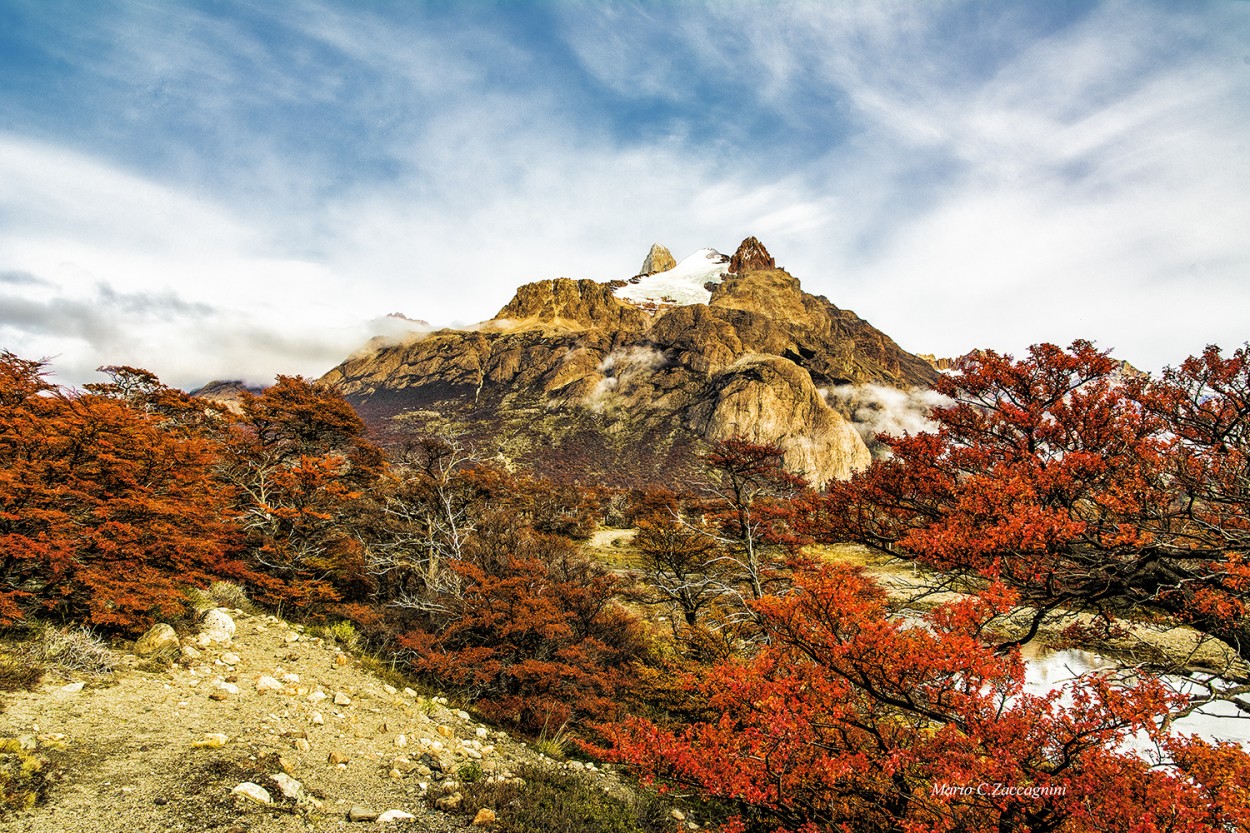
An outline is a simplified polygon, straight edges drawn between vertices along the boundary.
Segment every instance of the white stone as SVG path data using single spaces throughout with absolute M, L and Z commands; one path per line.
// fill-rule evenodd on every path
M 301 782 L 284 773 L 279 773 L 271 776 L 271 778 L 277 785 L 279 789 L 285 797 L 295 799 L 299 798 L 303 788 Z
M 78 693 L 82 691 L 85 685 L 85 683 L 81 681 L 77 682 L 71 683 L 60 688 L 60 692 L 71 693 Z
M 325 721 L 323 715 L 319 712 L 313 712 L 311 716 L 311 723 L 314 725 L 323 725 Z
M 282 681 L 288 684 L 294 685 L 299 683 L 300 681 L 298 674 L 292 673 L 286 673 L 281 676 Z
M 283 687 L 278 680 L 271 676 L 266 675 L 260 677 L 257 681 L 256 688 L 259 693 L 263 693 L 269 691 L 281 691 Z
M 399 734 L 395 739 L 395 745 L 398 747 L 402 747 L 407 746 L 408 742 L 408 737 L 404 734 Z
M 390 695 L 394 695 L 398 693 L 398 691 L 395 687 L 388 684 L 384 684 L 383 688 L 386 693 Z
M 272 803 L 272 799 L 268 791 L 259 785 L 251 782 L 242 782 L 232 789 L 232 793 L 249 799 L 258 803 L 267 804 Z
M 403 820 L 415 820 L 415 815 L 396 809 L 392 809 L 384 812 L 377 817 L 377 823 L 391 823 Z
M 238 695 L 240 691 L 239 687 L 233 683 L 225 682 L 219 682 L 217 687 L 222 690 L 231 695 Z
M 206 612 L 201 620 L 201 634 L 208 636 L 211 642 L 224 643 L 231 641 L 235 635 L 236 627 L 235 622 L 224 608 L 215 608 Z
M 313 703 L 316 703 L 326 699 L 327 695 L 319 689 L 308 695 L 308 700 Z
M 484 727 L 478 727 L 475 732 L 476 736 L 481 739 L 486 739 L 489 735 L 489 730 Z
M 221 655 L 221 659 L 224 664 L 232 666 L 238 665 L 241 661 L 239 656 L 230 652 L 226 652 Z
M 342 706 L 351 704 L 351 698 L 341 691 L 335 693 L 333 700 L 334 704 Z
M 206 633 L 200 633 L 196 636 L 195 645 L 202 649 L 211 647 L 213 641 L 210 635 Z

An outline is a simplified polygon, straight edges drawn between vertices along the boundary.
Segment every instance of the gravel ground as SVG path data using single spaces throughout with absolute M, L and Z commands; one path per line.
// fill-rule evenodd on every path
M 348 821 L 350 808 L 410 813 L 416 818 L 384 825 L 393 830 L 446 831 L 464 829 L 466 820 L 427 808 L 423 796 L 466 765 L 476 764 L 487 777 L 508 777 L 519 762 L 541 760 L 534 751 L 437 700 L 389 687 L 336 647 L 273 618 L 229 611 L 237 627 L 233 640 L 205 645 L 206 636 L 175 664 L 120 655 L 118 671 L 104 678 L 72 680 L 47 679 L 39 691 L 5 694 L 0 736 L 20 737 L 50 761 L 55 778 L 46 801 L 33 810 L 0 822 L 0 831 L 167 833 L 171 831 L 259 832 L 382 829 L 383 824 Z M 262 804 L 231 791 L 245 781 L 264 787 L 274 803 Z M 274 776 L 285 772 L 301 784 L 294 797 L 286 797 Z M 275 682 L 281 690 L 260 691 Z

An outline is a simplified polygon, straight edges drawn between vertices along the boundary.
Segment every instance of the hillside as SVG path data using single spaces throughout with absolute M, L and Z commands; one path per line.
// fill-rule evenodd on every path
M 568 481 L 616 483 L 671 482 L 691 474 L 695 453 L 709 441 L 737 436 L 783 448 L 786 467 L 816 483 L 842 478 L 869 464 L 869 451 L 848 420 L 825 400 L 824 391 L 833 386 L 868 383 L 904 388 L 931 384 L 937 371 L 855 314 L 802 290 L 798 280 L 777 266 L 759 241 L 748 237 L 731 259 L 704 249 L 657 272 L 608 284 L 559 277 L 522 286 L 496 316 L 472 331 L 445 330 L 359 352 L 322 378 L 347 397 L 373 425 L 393 434 L 432 433 L 464 435 L 487 455 L 523 461 L 541 474 Z
M 163 833 L 176 830 L 266 833 L 339 830 L 346 821 L 370 821 L 390 810 L 391 829 L 433 831 L 463 830 L 481 808 L 467 806 L 460 778 L 478 782 L 513 779 L 528 765 L 580 773 L 606 787 L 619 788 L 616 778 L 589 765 L 556 763 L 439 699 L 389 685 L 336 644 L 273 616 L 217 609 L 208 621 L 234 621 L 233 639 L 220 626 L 187 635 L 169 648 L 179 659 L 116 653 L 116 671 L 106 675 L 49 675 L 36 691 L 8 693 L 0 717 L 0 736 L 12 737 L 48 760 L 53 779 L 46 799 L 32 810 L 0 822 L 0 830 L 30 833 L 120 831 Z M 269 803 L 241 795 L 241 783 L 263 788 Z

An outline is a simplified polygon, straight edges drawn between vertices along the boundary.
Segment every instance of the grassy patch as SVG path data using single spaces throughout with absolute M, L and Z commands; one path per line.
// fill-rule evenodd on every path
M 0 648 L 0 691 L 33 690 L 41 680 L 46 670 L 41 665 L 33 663 L 19 652 L 12 651 L 7 648 Z
M 27 749 L 15 738 L 0 739 L 0 818 L 5 818 L 17 811 L 30 809 L 43 797 L 48 783 L 46 762 L 32 751 Z
M 459 811 L 470 818 L 483 808 L 494 810 L 498 819 L 491 829 L 503 833 L 658 833 L 671 831 L 675 825 L 668 804 L 649 790 L 635 793 L 608 792 L 591 778 L 557 769 L 528 765 L 518 771 L 519 778 L 505 781 L 480 780 L 473 783 L 463 783 L 457 788 L 463 796 Z M 436 791 L 431 792 L 432 802 L 442 795 Z
M 362 639 L 354 624 L 346 620 L 340 620 L 331 624 L 315 625 L 309 629 L 312 634 L 329 642 L 336 643 L 345 650 L 354 652 L 360 649 L 362 645 Z

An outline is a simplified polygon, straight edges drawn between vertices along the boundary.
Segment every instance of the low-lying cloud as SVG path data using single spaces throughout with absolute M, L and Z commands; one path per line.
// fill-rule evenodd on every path
M 667 361 L 663 353 L 657 349 L 645 346 L 632 346 L 612 351 L 600 363 L 597 370 L 605 375 L 586 398 L 585 405 L 592 411 L 601 413 L 609 410 L 615 397 L 624 393 L 627 388 L 641 377 L 652 373 L 665 365 Z
M 862 384 L 839 386 L 823 391 L 830 406 L 847 416 L 876 457 L 888 456 L 888 447 L 877 439 L 882 435 L 903 436 L 936 430 L 937 426 L 931 419 L 931 413 L 934 408 L 952 404 L 950 399 L 935 391 L 925 388 L 900 389 L 881 385 Z

